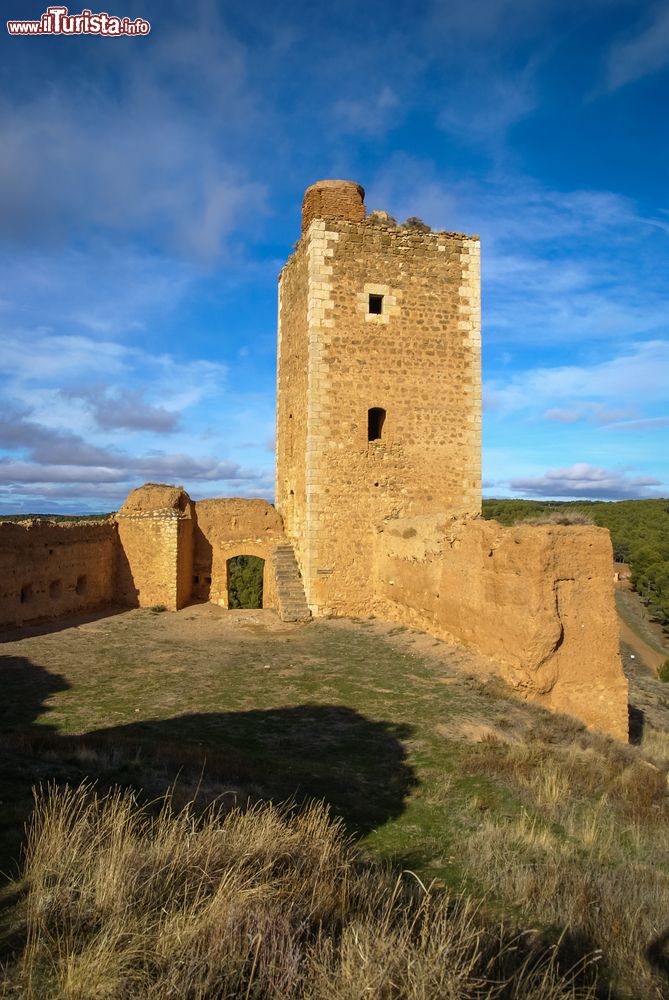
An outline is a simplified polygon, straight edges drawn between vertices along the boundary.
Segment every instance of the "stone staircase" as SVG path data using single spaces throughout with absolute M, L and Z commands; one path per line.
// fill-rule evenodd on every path
M 306 601 L 303 584 L 292 545 L 288 543 L 282 543 L 277 546 L 272 555 L 272 559 L 276 583 L 276 591 L 279 615 L 282 621 L 307 621 L 311 616 Z

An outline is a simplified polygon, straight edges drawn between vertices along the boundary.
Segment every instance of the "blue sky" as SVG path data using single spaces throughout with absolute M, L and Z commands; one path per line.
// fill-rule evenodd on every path
M 0 512 L 83 512 L 115 509 L 131 488 L 147 480 L 183 483 L 193 496 L 273 496 L 276 276 L 298 235 L 302 192 L 316 178 L 346 177 L 364 184 L 368 209 L 384 208 L 400 220 L 417 214 L 433 227 L 481 234 L 482 242 L 484 377 L 484 492 L 491 496 L 624 498 L 669 495 L 669 187 L 669 6 L 632 0 L 431 0 L 425 2 L 241 3 L 116 0 L 101 9 L 152 22 L 146 38 L 2 37 L 0 107 Z M 47 5 L 5 0 L 6 18 L 38 18 Z

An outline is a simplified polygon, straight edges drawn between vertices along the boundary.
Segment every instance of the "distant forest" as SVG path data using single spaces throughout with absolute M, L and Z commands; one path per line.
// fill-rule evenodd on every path
M 514 499 L 502 500 L 483 500 L 483 516 L 506 525 L 529 519 L 567 517 L 571 515 L 585 515 L 597 525 L 608 528 L 611 533 L 615 560 L 630 564 L 633 585 L 657 618 L 666 627 L 669 623 L 669 498 L 611 502 L 603 501 L 538 501 Z

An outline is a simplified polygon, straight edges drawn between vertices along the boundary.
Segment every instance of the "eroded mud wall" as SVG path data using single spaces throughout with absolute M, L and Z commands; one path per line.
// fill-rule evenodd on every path
M 612 554 L 608 531 L 590 526 L 507 527 L 480 519 L 423 518 L 388 519 L 377 536 L 375 567 L 376 613 L 421 628 L 441 637 L 464 643 L 489 657 L 493 666 L 522 696 L 582 719 L 587 725 L 627 741 L 628 735 L 628 691 L 619 656 L 618 631 L 611 574 Z
M 115 525 L 110 522 L 65 524 L 38 520 L 20 523 L 0 522 L 0 628 L 10 628 L 34 620 L 57 618 L 63 615 L 104 606 L 113 600 L 114 566 L 117 539 Z

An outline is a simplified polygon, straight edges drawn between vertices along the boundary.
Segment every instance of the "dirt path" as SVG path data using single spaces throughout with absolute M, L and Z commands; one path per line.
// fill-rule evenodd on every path
M 654 649 L 638 636 L 623 618 L 619 616 L 619 620 L 621 641 L 633 651 L 633 654 L 643 661 L 643 663 L 655 673 L 664 661 L 669 657 L 669 653 L 663 654 Z
M 629 649 L 635 657 L 655 675 L 659 667 L 669 656 L 669 649 L 661 639 L 659 630 L 649 621 L 644 607 L 638 595 L 624 586 L 616 589 L 616 600 L 620 629 L 621 643 Z

